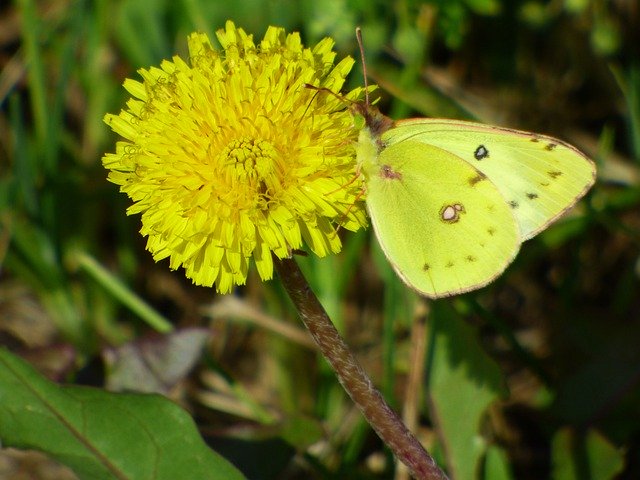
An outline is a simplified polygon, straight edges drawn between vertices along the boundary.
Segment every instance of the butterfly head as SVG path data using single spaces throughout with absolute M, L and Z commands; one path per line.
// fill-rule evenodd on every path
M 383 133 L 392 128 L 394 123 L 392 119 L 384 115 L 375 107 L 370 105 L 366 102 L 359 102 L 352 105 L 351 109 L 353 113 L 355 125 L 357 129 L 367 128 L 370 132 L 371 136 L 378 139 Z

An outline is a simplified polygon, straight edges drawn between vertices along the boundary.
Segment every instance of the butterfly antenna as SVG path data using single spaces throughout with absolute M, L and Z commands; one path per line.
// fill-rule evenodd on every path
M 305 117 L 311 105 L 320 91 L 320 89 L 309 84 L 304 84 L 305 88 L 315 89 L 315 92 L 313 96 L 307 105 L 304 112 L 303 117 Z
M 360 52 L 362 66 L 363 70 L 365 90 L 365 102 L 367 109 L 370 105 L 368 86 L 367 73 L 362 36 L 361 28 L 358 26 L 356 29 L 356 36 Z

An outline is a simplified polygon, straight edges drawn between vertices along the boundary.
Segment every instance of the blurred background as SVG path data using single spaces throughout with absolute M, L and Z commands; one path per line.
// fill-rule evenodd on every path
M 525 245 L 515 262 L 501 278 L 481 291 L 432 303 L 410 293 L 389 269 L 370 230 L 344 234 L 344 252 L 331 258 L 299 260 L 315 291 L 377 385 L 454 479 L 640 479 L 640 4 L 634 0 L 392 0 L 253 0 L 230 2 L 147 0 L 17 0 L 0 6 L 0 342 L 56 381 L 164 393 L 190 410 L 210 445 L 236 464 L 251 479 L 336 478 L 407 479 L 355 409 L 309 339 L 278 282 L 261 283 L 254 270 L 247 285 L 226 298 L 192 284 L 165 262 L 155 264 L 146 250 L 138 216 L 126 217 L 128 199 L 107 181 L 100 157 L 114 148 L 116 137 L 102 121 L 105 112 L 118 112 L 127 98 L 121 82 L 177 53 L 186 59 L 186 36 L 196 29 L 212 35 L 230 19 L 260 40 L 268 24 L 299 31 L 308 46 L 330 35 L 340 56 L 359 57 L 353 28 L 362 26 L 370 82 L 380 84 L 381 110 L 394 118 L 421 116 L 463 118 L 550 134 L 576 145 L 598 163 L 598 183 L 571 213 Z M 40 455 L 0 451 L 0 478 L 75 478 Z M 350 77 L 350 88 L 364 84 L 359 61 Z

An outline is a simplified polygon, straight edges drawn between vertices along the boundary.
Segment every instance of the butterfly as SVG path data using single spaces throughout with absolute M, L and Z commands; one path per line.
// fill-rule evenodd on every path
M 431 299 L 459 294 L 483 287 L 500 275 L 513 260 L 523 242 L 533 237 L 570 209 L 593 185 L 596 175 L 595 164 L 575 147 L 549 136 L 466 121 L 430 118 L 408 119 L 394 122 L 369 105 L 368 96 L 365 102 L 353 105 L 355 116 L 364 121 L 356 148 L 358 169 L 364 178 L 367 209 L 380 246 L 398 275 L 410 287 Z

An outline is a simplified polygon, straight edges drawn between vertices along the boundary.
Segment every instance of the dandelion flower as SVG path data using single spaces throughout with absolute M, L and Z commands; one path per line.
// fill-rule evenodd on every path
M 282 259 L 304 245 L 320 257 L 342 249 L 336 230 L 338 226 L 355 231 L 367 223 L 361 200 L 362 186 L 356 172 L 354 146 L 358 132 L 345 101 L 323 90 L 339 92 L 354 62 L 349 57 L 334 65 L 333 41 L 327 37 L 312 48 L 303 47 L 298 33 L 286 34 L 282 28 L 269 27 L 263 39 L 257 46 L 249 35 L 229 21 L 216 35 L 223 50 L 215 49 L 206 35 L 197 32 L 188 37 L 189 63 L 176 56 L 157 67 L 139 70 L 142 82 L 127 79 L 123 86 L 133 96 L 118 115 L 107 114 L 104 121 L 125 140 L 117 142 L 115 153 L 108 153 L 102 158 L 110 180 L 134 201 L 126 213 L 141 214 L 141 233 L 147 237 L 147 248 L 157 261 L 168 257 L 172 270 L 182 266 L 195 284 L 214 287 L 223 294 L 245 283 L 252 257 L 262 280 L 273 276 L 272 253 Z M 344 96 L 351 101 L 359 101 L 364 91 L 358 88 Z M 307 88 L 306 83 L 322 90 Z

